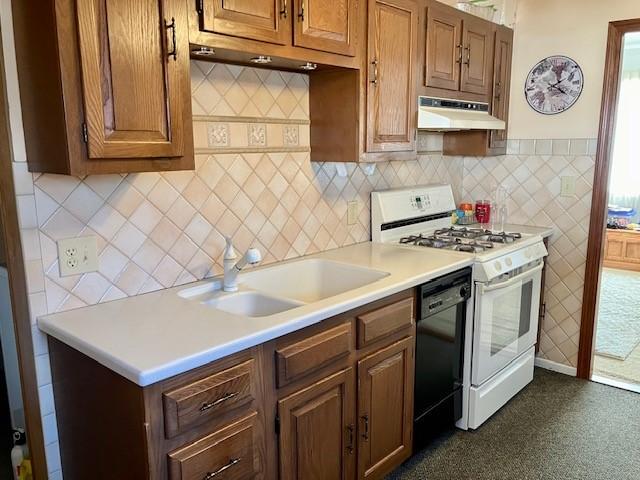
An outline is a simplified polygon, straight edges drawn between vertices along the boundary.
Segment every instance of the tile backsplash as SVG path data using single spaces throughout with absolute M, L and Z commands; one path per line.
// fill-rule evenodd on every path
M 337 175 L 335 164 L 309 162 L 308 76 L 301 74 L 253 69 L 220 64 L 192 62 L 192 80 L 196 171 L 89 176 L 85 178 L 50 175 L 34 175 L 35 205 L 43 269 L 42 279 L 37 283 L 45 286 L 48 312 L 60 311 L 186 283 L 220 273 L 225 236 L 233 237 L 234 245 L 241 252 L 254 245 L 262 251 L 266 263 L 369 240 L 369 195 L 372 190 L 438 181 L 461 183 L 462 159 L 430 155 L 420 156 L 416 161 L 378 163 L 373 175 L 366 175 L 361 167 L 348 164 L 346 177 Z M 69 277 L 59 277 L 56 244 L 60 238 L 93 234 L 99 239 L 99 272 Z M 347 225 L 347 204 L 357 200 L 359 207 L 358 222 Z
M 572 367 L 577 367 L 577 359 L 592 190 L 594 174 L 596 139 L 565 139 L 561 140 L 509 140 L 507 156 L 464 159 L 463 186 L 460 195 L 468 200 L 490 198 L 490 192 L 498 183 L 507 186 L 510 191 L 508 218 L 510 223 L 554 226 L 555 232 L 550 242 L 545 290 L 546 313 L 541 335 L 539 356 L 546 359 Z M 562 176 L 576 177 L 576 194 L 569 196 L 560 196 Z
M 346 164 L 347 176 L 339 176 L 335 164 L 310 163 L 308 81 L 307 75 L 193 61 L 192 66 L 192 92 L 196 157 L 196 171 L 76 177 L 28 173 L 24 159 L 14 161 L 14 175 L 28 283 L 38 380 L 50 478 L 62 479 L 46 340 L 34 324 L 36 316 L 125 297 L 189 282 L 220 273 L 225 236 L 232 236 L 239 252 L 253 246 L 260 248 L 267 263 L 368 240 L 371 190 L 438 182 L 452 183 L 456 199 L 485 197 L 495 182 L 505 182 L 513 188 L 510 221 L 556 225 L 558 233 L 552 241 L 547 291 L 549 311 L 542 340 L 542 356 L 571 365 L 575 363 L 593 164 L 589 141 L 509 142 L 510 155 L 494 158 L 443 157 L 440 153 L 421 154 L 413 161 L 378 163 L 372 175 L 356 164 Z M 56 244 L 57 239 L 93 234 L 98 240 L 100 271 L 71 277 L 59 277 Z M 578 197 L 559 197 L 559 175 L 577 175 Z M 426 152 L 441 149 L 441 137 L 421 137 L 419 143 Z M 357 200 L 359 213 L 356 224 L 347 225 L 347 204 Z

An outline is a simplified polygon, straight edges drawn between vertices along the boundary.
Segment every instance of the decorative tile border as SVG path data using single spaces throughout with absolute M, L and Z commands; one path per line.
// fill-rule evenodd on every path
M 309 124 L 300 124 L 294 123 L 290 124 L 279 122 L 253 122 L 201 121 L 194 124 L 195 151 L 200 154 L 227 153 L 240 153 L 275 152 L 279 151 L 286 152 L 310 152 L 310 129 Z
M 570 155 L 574 156 L 587 155 L 595 155 L 597 148 L 597 139 L 593 138 L 578 138 L 576 139 L 509 139 L 507 143 L 507 155 Z

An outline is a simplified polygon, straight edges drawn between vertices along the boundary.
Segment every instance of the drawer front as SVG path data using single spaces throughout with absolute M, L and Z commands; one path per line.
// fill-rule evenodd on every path
M 414 300 L 412 296 L 370 312 L 357 316 L 357 331 L 358 349 L 377 341 L 394 332 L 410 326 L 414 323 Z
M 166 436 L 170 438 L 186 431 L 216 416 L 251 402 L 255 399 L 255 361 L 251 359 L 245 362 L 164 394 L 163 398 Z
M 176 451 L 169 454 L 169 480 L 238 480 L 251 479 L 260 471 L 259 462 L 255 457 L 256 450 L 254 442 L 257 416 L 257 411 L 237 422 Z
M 349 354 L 352 342 L 351 323 L 349 322 L 329 329 L 300 341 L 276 350 L 277 385 L 281 387 L 342 357 Z

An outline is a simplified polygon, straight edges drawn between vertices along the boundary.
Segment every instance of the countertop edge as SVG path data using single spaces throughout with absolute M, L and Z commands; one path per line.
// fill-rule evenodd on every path
M 101 350 L 93 349 L 79 338 L 68 334 L 44 317 L 39 317 L 37 321 L 38 328 L 45 333 L 86 355 L 102 365 L 141 387 L 145 387 L 197 368 L 230 355 L 302 329 L 348 311 L 414 287 L 438 277 L 473 264 L 473 258 L 462 258 L 445 266 L 404 280 L 351 301 L 347 301 L 311 313 L 295 319 L 218 346 L 186 356 L 148 370 L 140 370 L 122 362 Z

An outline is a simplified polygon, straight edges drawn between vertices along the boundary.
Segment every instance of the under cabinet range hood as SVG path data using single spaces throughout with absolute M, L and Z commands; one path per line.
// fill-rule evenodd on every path
M 418 130 L 439 131 L 480 130 L 504 130 L 506 126 L 505 122 L 489 114 L 489 105 L 484 103 L 420 96 L 418 112 Z

